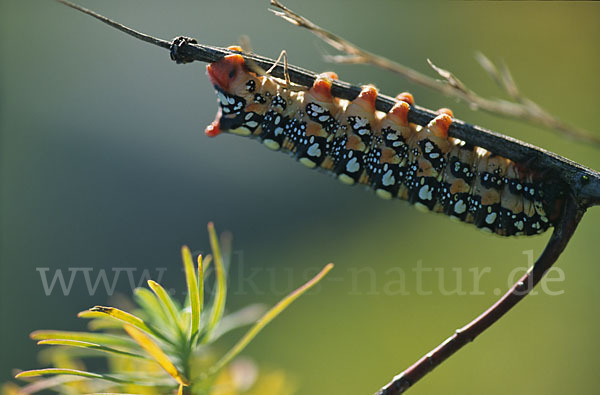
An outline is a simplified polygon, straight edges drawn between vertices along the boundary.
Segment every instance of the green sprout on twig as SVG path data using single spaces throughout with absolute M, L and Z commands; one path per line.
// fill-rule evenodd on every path
M 149 289 L 139 287 L 133 292 L 140 309 L 133 314 L 114 307 L 96 306 L 79 313 L 78 317 L 91 319 L 89 324 L 90 332 L 43 330 L 33 332 L 30 337 L 40 344 L 56 346 L 49 355 L 54 367 L 19 372 L 15 377 L 29 382 L 25 387 L 18 387 L 12 384 L 4 387 L 4 394 L 27 394 L 51 388 L 60 393 L 162 394 L 167 393 L 190 394 L 265 394 L 270 388 L 278 393 L 293 393 L 292 388 L 285 388 L 281 375 L 270 375 L 271 384 L 264 382 L 247 393 L 228 381 L 238 381 L 233 376 L 240 371 L 240 365 L 248 371 L 248 364 L 241 363 L 233 369 L 232 362 L 265 326 L 300 296 L 323 278 L 334 267 L 330 262 L 312 279 L 291 293 L 266 312 L 252 305 L 232 314 L 224 315 L 227 290 L 225 259 L 230 256 L 230 240 L 218 240 L 213 224 L 209 223 L 208 228 L 212 255 L 198 256 L 196 264 L 188 247 L 184 246 L 181 251 L 187 287 L 187 298 L 182 306 L 170 296 L 168 291 L 155 281 L 148 280 Z M 220 358 L 215 358 L 209 346 L 227 331 L 255 322 L 244 336 Z M 81 358 L 101 355 L 107 358 L 109 373 L 87 372 Z M 214 295 L 208 304 L 204 305 L 207 271 L 214 261 Z M 222 254 L 220 243 L 226 247 Z

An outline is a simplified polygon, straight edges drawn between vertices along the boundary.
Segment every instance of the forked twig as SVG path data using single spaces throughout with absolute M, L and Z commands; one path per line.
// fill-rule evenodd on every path
M 569 125 L 558 119 L 535 103 L 521 95 L 506 66 L 500 72 L 490 60 L 481 54 L 477 54 L 477 60 L 494 81 L 515 101 L 513 102 L 497 99 L 488 99 L 479 95 L 467 87 L 463 82 L 450 72 L 436 66 L 428 59 L 429 64 L 444 81 L 440 81 L 379 55 L 374 54 L 361 48 L 341 37 L 324 29 L 286 7 L 277 0 L 270 0 L 270 4 L 282 11 L 270 10 L 276 15 L 297 26 L 307 29 L 337 50 L 347 55 L 326 56 L 327 60 L 337 63 L 367 63 L 400 74 L 410 81 L 463 101 L 469 104 L 471 108 L 480 109 L 493 114 L 527 121 L 537 126 L 541 125 L 559 132 L 573 139 L 594 144 L 600 146 L 600 137 L 584 129 Z
M 512 288 L 493 305 L 467 325 L 455 331 L 455 333 L 400 374 L 394 377 L 392 381 L 379 390 L 375 395 L 397 395 L 402 393 L 444 361 L 491 326 L 527 295 L 557 260 L 569 241 L 584 213 L 579 207 L 572 196 L 568 196 L 560 222 L 556 226 L 550 239 L 544 250 L 533 266 L 514 284 Z
M 468 325 L 459 330 L 442 344 L 426 355 L 380 390 L 377 395 L 393 395 L 402 393 L 427 373 L 488 328 L 528 294 L 558 258 L 573 234 L 586 209 L 594 205 L 600 205 L 600 173 L 540 148 L 506 136 L 454 119 L 448 134 L 473 145 L 480 146 L 516 162 L 527 163 L 534 168 L 549 172 L 564 181 L 569 190 L 561 219 L 557 225 L 545 249 L 532 268 L 496 303 Z M 229 54 L 239 52 L 217 47 L 198 44 L 193 40 L 180 37 L 170 42 L 143 34 L 91 11 L 63 0 L 56 0 L 62 3 L 96 18 L 107 24 L 135 37 L 161 47 L 170 49 L 172 59 L 179 63 L 186 63 L 194 61 L 214 62 Z M 271 74 L 284 79 L 284 67 L 271 59 L 252 54 L 242 53 L 245 59 L 254 63 L 265 70 L 273 68 Z M 292 83 L 311 87 L 316 77 L 314 73 L 289 64 L 288 71 Z M 360 92 L 360 88 L 341 81 L 333 81 L 332 92 L 335 96 L 350 100 L 354 99 Z M 409 114 L 409 121 L 424 126 L 437 115 L 433 111 L 412 105 Z M 389 110 L 395 102 L 391 97 L 379 95 L 376 104 L 377 109 L 384 112 Z M 509 75 L 499 76 L 507 87 L 510 87 Z M 513 94 L 516 99 L 518 90 Z

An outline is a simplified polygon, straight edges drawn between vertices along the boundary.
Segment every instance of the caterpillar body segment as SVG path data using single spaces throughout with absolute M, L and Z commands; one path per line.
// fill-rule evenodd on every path
M 454 219 L 476 225 L 480 229 L 505 236 L 538 234 L 544 232 L 558 220 L 564 198 L 564 187 L 553 178 L 485 150 L 447 136 L 452 121 L 452 111 L 444 109 L 425 127 L 408 123 L 408 113 L 414 102 L 412 95 L 404 93 L 397 96 L 397 102 L 387 114 L 375 110 L 377 88 L 365 85 L 356 99 L 349 101 L 334 97 L 331 93 L 332 80 L 338 77 L 333 73 L 325 73 L 318 76 L 310 89 L 293 86 L 268 75 L 258 75 L 249 70 L 240 55 L 230 55 L 207 67 L 209 77 L 217 92 L 219 111 L 215 120 L 205 131 L 210 137 L 225 132 L 258 138 L 270 149 L 288 151 L 306 167 L 326 169 L 346 184 L 363 184 L 373 188 L 378 196 L 388 199 L 396 197 L 408 201 L 420 210 L 444 213 Z
M 350 185 L 358 182 L 366 184 L 368 180 L 365 157 L 371 148 L 374 132 L 377 122 L 377 115 L 375 109 L 375 101 L 377 94 L 375 87 L 365 85 L 357 98 L 346 105 L 340 117 L 339 127 L 335 135 L 330 156 L 333 162 L 333 171 L 340 181 Z
M 306 114 L 307 119 L 306 136 L 306 142 L 299 145 L 296 150 L 296 156 L 300 162 L 310 168 L 319 166 L 329 167 L 333 166 L 330 160 L 327 164 L 322 163 L 329 158 L 327 154 L 330 152 L 336 132 L 339 128 L 339 123 L 337 120 L 341 111 L 340 100 L 332 96 L 331 91 L 331 80 L 338 77 L 333 74 L 323 74 L 318 76 L 313 85 L 302 97 L 302 102 L 301 107 Z

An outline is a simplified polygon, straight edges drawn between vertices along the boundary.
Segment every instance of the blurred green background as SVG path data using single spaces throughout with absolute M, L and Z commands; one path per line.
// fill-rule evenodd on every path
M 178 250 L 183 243 L 198 251 L 208 249 L 206 222 L 214 220 L 218 230 L 232 230 L 236 254 L 230 280 L 230 310 L 255 301 L 272 304 L 332 260 L 337 266 L 317 289 L 301 299 L 264 331 L 246 351 L 263 366 L 284 368 L 299 382 L 299 394 L 370 394 L 493 302 L 498 291 L 507 289 L 511 272 L 528 264 L 527 250 L 538 256 L 549 236 L 504 239 L 480 233 L 474 227 L 453 223 L 443 216 L 422 214 L 399 201 L 382 201 L 363 189 L 344 186 L 252 141 L 233 136 L 205 137 L 203 128 L 215 118 L 216 102 L 202 64 L 174 65 L 166 51 L 138 41 L 52 1 L 1 0 L 0 5 L 0 205 L 0 382 L 11 378 L 11 369 L 39 367 L 29 332 L 38 328 L 83 329 L 85 323 L 75 318 L 76 312 L 111 300 L 102 286 L 91 296 L 80 272 L 68 297 L 57 290 L 46 297 L 38 268 L 62 269 L 68 280 L 68 268 L 93 268 L 92 281 L 101 269 L 136 268 L 135 280 L 145 268 L 154 276 L 165 267 L 163 282 L 181 293 L 184 286 Z M 286 5 L 365 48 L 432 75 L 425 59 L 450 70 L 482 95 L 502 95 L 474 60 L 475 50 L 507 63 L 523 93 L 564 120 L 598 133 L 600 4 L 569 2 L 436 2 L 287 0 Z M 597 249 L 600 210 L 590 210 L 558 264 L 565 280 L 547 284 L 553 295 L 540 291 L 411 390 L 415 394 L 555 394 L 596 392 L 600 355 L 598 307 L 600 267 Z M 469 110 L 467 106 L 408 83 L 396 75 L 365 66 L 337 66 L 324 63 L 320 55 L 331 50 L 307 32 L 290 26 L 267 11 L 267 1 L 81 1 L 80 3 L 132 27 L 165 39 L 184 34 L 208 44 L 227 46 L 248 34 L 256 52 L 273 58 L 286 48 L 291 63 L 317 71 L 335 69 L 344 81 L 375 84 L 387 95 L 410 89 L 420 106 L 453 108 L 457 117 L 538 145 L 596 169 L 600 169 L 599 148 L 569 140 L 541 128 Z M 116 282 L 116 293 L 131 294 L 126 274 Z M 415 267 L 424 267 L 422 288 L 432 294 L 419 295 Z M 473 271 L 489 269 L 473 295 Z M 457 272 L 466 295 L 446 295 L 444 291 L 457 289 Z M 404 292 L 398 292 L 398 268 L 405 273 Z

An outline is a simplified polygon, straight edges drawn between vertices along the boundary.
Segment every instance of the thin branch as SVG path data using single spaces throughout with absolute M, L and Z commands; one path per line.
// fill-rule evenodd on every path
M 581 208 L 600 204 L 600 173 L 541 148 L 489 130 L 454 119 L 448 133 L 452 137 L 460 139 L 472 145 L 482 147 L 490 151 L 519 163 L 526 163 L 532 168 L 549 172 L 561 179 L 568 185 Z M 179 63 L 188 63 L 194 61 L 215 62 L 227 55 L 240 52 L 207 45 L 197 44 L 195 40 L 179 37 L 170 42 L 141 33 L 84 8 L 64 0 L 56 0 L 61 3 L 91 16 L 136 38 L 163 48 L 171 48 L 171 58 Z M 308 87 L 312 86 L 316 77 L 315 73 L 289 64 L 288 69 L 290 78 L 293 83 Z M 332 94 L 337 97 L 349 100 L 356 98 L 360 92 L 361 88 L 342 81 L 335 80 L 332 85 Z M 425 126 L 437 115 L 434 111 L 416 105 L 411 107 L 408 116 L 410 122 Z M 263 69 L 268 70 L 275 64 L 275 60 L 253 54 L 242 53 L 245 59 L 256 64 Z M 384 112 L 390 111 L 396 100 L 386 95 L 378 95 L 375 108 Z M 285 78 L 284 67 L 277 64 L 271 74 L 276 77 Z
M 335 34 L 324 29 L 286 7 L 277 0 L 270 0 L 271 4 L 283 11 L 270 10 L 276 15 L 297 26 L 307 29 L 337 50 L 348 55 L 326 56 L 327 60 L 338 63 L 367 63 L 402 75 L 410 81 L 424 86 L 468 103 L 473 108 L 482 110 L 494 114 L 526 121 L 537 126 L 541 125 L 559 132 L 573 139 L 594 144 L 600 146 L 600 137 L 586 130 L 569 125 L 561 121 L 532 101 L 522 96 L 518 90 L 507 68 L 503 68 L 502 77 L 492 62 L 481 54 L 477 56 L 480 63 L 484 69 L 516 102 L 511 102 L 499 99 L 489 99 L 482 97 L 470 89 L 450 72 L 436 66 L 428 59 L 430 66 L 442 77 L 444 81 L 437 80 L 382 56 L 377 55 L 363 49 Z
M 64 0 L 55 0 L 58 2 L 95 18 L 112 27 L 138 39 L 170 50 L 171 43 L 136 31 L 126 26 L 112 20 L 102 15 L 88 9 Z
M 585 211 L 579 208 L 573 197 L 569 195 L 560 222 L 556 227 L 545 249 L 534 265 L 524 276 L 520 278 L 506 294 L 487 310 L 474 320 L 462 328 L 457 330 L 454 334 L 403 372 L 395 377 L 392 381 L 378 391 L 375 395 L 396 395 L 401 394 L 448 358 L 491 326 L 527 295 L 556 261 L 568 243 Z

